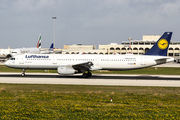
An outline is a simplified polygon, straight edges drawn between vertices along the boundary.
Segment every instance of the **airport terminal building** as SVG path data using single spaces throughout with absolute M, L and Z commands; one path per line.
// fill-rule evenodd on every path
M 80 44 L 70 45 L 64 45 L 64 48 L 62 49 L 54 49 L 55 53 L 70 54 L 125 54 L 130 53 L 134 54 L 139 55 L 146 53 L 156 42 L 161 36 L 162 35 L 143 35 L 142 40 L 132 40 L 132 38 L 128 38 L 130 39 L 126 41 L 122 41 L 122 43 L 120 44 L 115 43 L 111 43 L 107 45 L 99 45 L 99 50 L 98 48 L 97 50 L 95 45 L 84 45 Z M 169 56 L 173 57 L 178 58 L 180 57 L 180 42 L 175 42 L 172 40 L 169 46 L 168 55 Z M 13 49 L 10 49 L 10 47 L 7 49 L 0 49 L 0 54 L 1 52 L 6 53 L 11 53 Z M 3 55 L 1 55 L 1 61 L 3 61 L 7 58 L 3 58 Z
M 162 35 L 143 35 L 143 39 L 141 40 L 133 40 L 130 38 L 129 37 L 129 41 L 123 41 L 121 44 L 113 43 L 106 45 L 99 45 L 99 49 L 95 49 L 95 46 L 93 45 L 83 45 L 79 44 L 75 45 L 64 45 L 64 48 L 62 54 L 77 54 L 81 53 L 86 54 L 128 54 L 126 53 L 138 54 L 138 55 L 146 53 L 157 41 L 161 36 Z M 175 57 L 179 57 L 180 55 L 180 42 L 171 42 L 169 46 L 168 55 L 169 56 Z

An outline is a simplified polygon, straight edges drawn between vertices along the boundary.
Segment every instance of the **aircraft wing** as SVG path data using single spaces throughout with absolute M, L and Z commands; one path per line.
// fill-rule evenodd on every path
M 88 71 L 92 68 L 90 67 L 94 65 L 93 64 L 92 62 L 83 62 L 85 63 L 80 63 L 72 65 L 72 66 L 74 69 L 80 71 L 78 72 L 83 72 Z
M 80 63 L 67 64 L 63 64 L 60 66 L 72 66 L 74 69 L 79 71 L 80 72 L 90 71 L 92 66 L 93 66 L 93 63 L 91 62 L 82 62 Z

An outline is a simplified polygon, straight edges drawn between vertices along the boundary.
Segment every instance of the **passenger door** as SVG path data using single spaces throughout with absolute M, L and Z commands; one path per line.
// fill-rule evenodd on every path
M 19 60 L 19 64 L 24 64 L 24 56 L 21 56 Z

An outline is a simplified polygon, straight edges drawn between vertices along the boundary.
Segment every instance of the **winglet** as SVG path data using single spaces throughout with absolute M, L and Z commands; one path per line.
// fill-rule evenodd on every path
M 171 38 L 172 34 L 172 32 L 165 32 L 160 38 L 148 52 L 143 55 L 152 55 L 163 56 L 167 56 L 167 53 Z
M 41 48 L 41 34 L 40 34 L 38 39 L 37 48 Z

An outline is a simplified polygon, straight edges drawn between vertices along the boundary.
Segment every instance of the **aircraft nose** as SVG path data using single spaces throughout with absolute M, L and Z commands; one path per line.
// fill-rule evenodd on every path
M 8 66 L 9 62 L 10 61 L 6 61 L 4 64 L 6 65 L 4 66 Z

